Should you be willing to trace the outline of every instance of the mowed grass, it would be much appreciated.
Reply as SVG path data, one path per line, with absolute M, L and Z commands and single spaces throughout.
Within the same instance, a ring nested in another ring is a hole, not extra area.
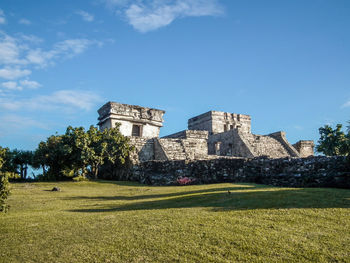
M 126 182 L 95 181 L 97 182 L 27 183 L 12 184 L 12 194 L 9 199 L 10 209 L 9 213 L 0 215 L 0 262 L 244 262 L 350 262 L 350 191 L 339 189 L 310 189 L 282 188 L 250 184 L 219 184 L 176 187 L 155 187 Z M 54 186 L 61 187 L 61 192 L 49 192 Z

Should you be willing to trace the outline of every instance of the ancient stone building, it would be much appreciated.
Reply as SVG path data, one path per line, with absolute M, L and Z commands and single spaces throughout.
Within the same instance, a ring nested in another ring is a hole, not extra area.
M 165 111 L 161 110 L 112 102 L 108 102 L 98 110 L 99 116 L 99 123 L 100 129 L 115 127 L 116 123 L 121 123 L 120 129 L 122 134 L 130 137 L 131 143 L 135 146 L 136 150 L 133 154 L 132 158 L 135 162 L 139 162 L 155 160 L 183 160 L 212 159 L 221 156 L 255 158 L 253 157 L 265 156 L 270 158 L 293 157 L 305 157 L 313 155 L 313 151 L 314 145 L 313 141 L 308 141 L 302 140 L 293 145 L 288 142 L 284 132 L 277 132 L 266 135 L 257 135 L 251 133 L 251 117 L 247 115 L 215 111 L 211 111 L 192 118 L 188 120 L 188 130 L 183 131 L 160 138 L 159 137 L 159 131 L 163 121 L 163 115 Z
M 192 118 L 188 120 L 188 130 L 205 130 L 209 132 L 209 134 L 216 134 L 228 131 L 233 129 L 247 133 L 251 132 L 251 117 L 248 115 L 229 113 L 225 112 L 213 111 L 208 112 Z
M 122 104 L 114 102 L 109 102 L 104 105 L 98 110 L 99 118 L 98 117 L 100 129 L 115 127 L 116 123 L 121 123 L 120 129 L 121 133 L 125 136 L 131 136 L 148 138 L 159 137 L 159 131 L 162 126 L 163 118 L 164 111 L 156 109 L 151 108 L 147 108 L 134 105 Z

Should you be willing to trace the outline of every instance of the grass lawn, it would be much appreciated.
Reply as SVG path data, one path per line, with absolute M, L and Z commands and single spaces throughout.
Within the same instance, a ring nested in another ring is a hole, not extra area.
M 9 213 L 0 215 L 0 262 L 172 262 L 350 262 L 350 191 L 339 189 L 321 189 L 281 188 L 250 184 L 219 184 L 176 187 L 156 187 L 127 182 L 116 182 L 98 181 L 96 182 L 28 183 L 12 184 L 12 194 L 9 199 L 10 209 Z M 61 187 L 61 192 L 48 191 L 55 186 Z

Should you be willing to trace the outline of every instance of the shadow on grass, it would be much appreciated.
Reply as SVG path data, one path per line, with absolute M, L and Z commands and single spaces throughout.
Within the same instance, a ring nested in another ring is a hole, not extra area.
M 142 184 L 137 182 L 127 181 L 116 181 L 104 180 L 99 179 L 95 180 L 91 180 L 91 182 L 94 182 L 106 184 L 113 184 L 121 186 L 126 186 L 143 187 L 151 187 L 148 185 Z
M 195 208 L 200 207 L 213 209 L 213 211 L 232 210 L 263 209 L 311 208 L 350 208 L 350 191 L 341 189 L 317 188 L 294 189 L 286 188 L 276 188 L 264 186 L 265 187 L 255 187 L 251 188 L 241 187 L 205 189 L 196 191 L 180 192 L 165 194 L 130 196 L 112 196 L 90 197 L 75 197 L 71 199 L 100 200 L 99 204 L 94 203 L 92 208 L 68 210 L 72 212 L 83 212 L 87 213 L 125 211 L 136 210 L 147 210 L 177 208 Z M 122 204 L 110 204 L 114 200 L 127 200 Z M 153 200 L 143 201 L 146 199 L 151 199 L 156 197 L 160 200 Z M 230 190 L 230 195 L 227 190 Z
M 122 200 L 131 201 L 149 199 L 162 198 L 166 198 L 182 196 L 189 195 L 205 193 L 206 194 L 216 192 L 228 191 L 232 192 L 242 190 L 249 190 L 258 188 L 262 188 L 259 186 L 252 185 L 248 185 L 245 187 L 227 187 L 217 188 L 205 189 L 189 191 L 180 191 L 184 189 L 185 188 L 178 187 L 179 191 L 177 192 L 161 194 L 136 195 L 129 196 L 127 195 L 105 196 L 77 196 L 64 198 L 67 200 L 77 200 L 81 199 L 90 200 L 98 200 L 102 201 L 115 200 Z

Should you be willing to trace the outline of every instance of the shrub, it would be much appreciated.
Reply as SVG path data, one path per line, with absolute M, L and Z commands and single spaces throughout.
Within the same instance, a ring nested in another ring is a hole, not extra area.
M 6 204 L 6 200 L 10 192 L 9 188 L 8 175 L 7 173 L 0 173 L 0 212 L 6 212 L 8 209 L 8 205 Z

